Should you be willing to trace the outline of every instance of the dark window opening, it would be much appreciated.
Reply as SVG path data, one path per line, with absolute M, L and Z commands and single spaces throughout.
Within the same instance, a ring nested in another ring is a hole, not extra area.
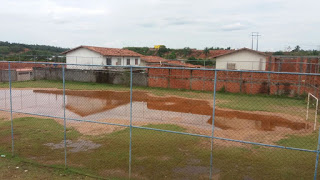
M 112 61 L 111 58 L 107 58 L 107 65 L 112 65 Z

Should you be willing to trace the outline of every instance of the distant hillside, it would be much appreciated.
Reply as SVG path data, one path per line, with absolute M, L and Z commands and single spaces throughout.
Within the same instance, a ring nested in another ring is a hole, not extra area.
M 294 46 L 296 47 L 292 49 L 290 46 L 285 50 L 287 51 L 277 51 L 272 53 L 273 55 L 288 56 L 320 56 L 320 51 L 315 49 L 304 50 L 298 45 L 296 46 Z
M 169 59 L 176 59 L 187 60 L 186 62 L 191 64 L 198 65 L 204 65 L 208 66 L 213 65 L 215 64 L 214 57 L 223 54 L 233 51 L 230 47 L 225 49 L 223 48 L 205 48 L 204 50 L 200 50 L 192 49 L 188 47 L 186 47 L 182 49 L 177 49 L 163 48 L 157 49 L 146 47 L 126 47 L 123 49 L 128 49 L 134 51 L 143 55 L 150 56 L 150 55 L 164 57 L 162 58 Z
M 316 50 L 301 50 L 297 51 L 289 51 L 291 52 L 279 51 L 273 52 L 272 54 L 276 56 L 320 56 L 320 51 Z
M 29 55 L 44 56 L 48 56 L 57 55 L 62 52 L 68 50 L 67 48 L 63 48 L 59 47 L 44 45 L 34 45 L 18 43 L 12 43 L 0 41 L 0 54 L 1 56 L 5 56 L 18 55 L 16 54 L 23 55 Z
M 146 47 L 126 47 L 123 49 L 128 49 L 134 51 L 143 55 L 145 55 L 150 56 L 148 55 L 159 56 L 168 59 L 172 59 L 199 60 L 210 60 L 214 59 L 214 57 L 218 55 L 223 54 L 233 50 L 229 47 L 230 48 L 205 48 L 204 50 L 200 50 L 192 49 L 188 47 L 182 48 L 184 49 L 179 49 L 163 48 L 157 49 Z M 298 44 L 294 49 L 285 51 L 267 52 L 264 53 L 271 55 L 275 55 L 294 56 L 320 56 L 320 51 L 318 50 L 302 50 Z
M 186 59 L 184 60 L 193 59 L 197 59 L 202 60 L 206 59 L 208 60 L 212 59 L 216 56 L 231 51 L 233 51 L 229 48 L 226 49 L 222 48 L 205 48 L 204 50 L 200 50 L 192 49 L 188 47 L 182 48 L 184 49 L 179 49 L 163 48 L 157 49 L 146 47 L 124 47 L 124 49 L 128 49 L 147 56 L 153 55 L 154 56 L 159 56 L 168 59 Z

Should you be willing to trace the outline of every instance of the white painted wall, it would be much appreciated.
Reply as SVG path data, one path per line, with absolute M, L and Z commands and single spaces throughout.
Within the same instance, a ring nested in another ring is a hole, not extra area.
M 105 63 L 104 57 L 98 53 L 95 52 L 87 49 L 85 48 L 80 48 L 66 54 L 66 63 L 69 64 L 77 64 L 104 65 Z M 80 66 L 68 65 L 67 68 L 72 69 L 104 69 L 101 67 L 84 66 Z
M 216 69 L 227 69 L 227 64 L 230 63 L 234 63 L 236 64 L 235 67 L 236 70 L 266 70 L 266 56 L 265 56 L 255 53 L 248 51 L 245 50 L 241 51 L 216 58 Z
M 120 66 L 127 66 L 127 59 L 130 59 L 130 65 L 133 66 L 140 66 L 141 62 L 141 61 L 140 57 L 115 57 L 103 56 L 100 54 L 85 48 L 80 48 L 78 49 L 70 52 L 66 54 L 66 63 L 69 64 L 80 64 L 101 65 L 107 65 L 107 58 L 111 58 L 111 65 L 117 65 L 117 62 L 119 58 L 121 62 Z M 68 65 L 67 68 L 72 69 L 104 69 L 103 67 L 85 66 L 80 66 Z M 135 64 L 135 59 L 138 59 L 138 65 Z
M 140 57 L 116 57 L 112 57 L 112 65 L 116 65 L 116 63 L 118 59 L 119 58 L 121 59 L 121 66 L 125 66 L 129 66 L 129 65 L 127 65 L 127 59 L 131 59 L 130 60 L 130 66 L 140 66 L 141 65 L 141 61 Z M 136 65 L 135 63 L 135 59 L 138 59 L 138 64 Z

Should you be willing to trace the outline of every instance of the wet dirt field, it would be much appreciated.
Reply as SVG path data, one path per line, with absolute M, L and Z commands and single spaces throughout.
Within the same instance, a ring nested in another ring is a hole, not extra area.
M 133 91 L 133 125 L 156 124 L 175 124 L 192 129 L 201 134 L 208 134 L 212 127 L 212 113 L 213 109 L 210 100 L 201 100 L 177 97 L 166 96 L 162 97 L 151 95 L 149 93 L 140 91 Z M 66 117 L 72 119 L 102 121 L 123 124 L 129 124 L 130 110 L 130 92 L 104 91 L 82 91 L 66 90 Z M 215 115 L 216 115 L 215 122 L 216 132 L 226 137 L 230 137 L 225 133 L 230 132 L 235 133 L 238 131 L 248 135 L 248 132 L 264 134 L 262 132 L 266 133 L 275 132 L 293 133 L 308 132 L 312 131 L 312 125 L 301 118 L 293 118 L 288 115 L 282 115 L 278 113 L 274 113 L 249 111 L 239 111 L 227 109 L 216 108 Z M 63 117 L 63 94 L 62 90 L 13 90 L 13 111 L 32 113 L 61 117 Z M 8 110 L 10 107 L 9 94 L 9 90 L 0 90 L 0 109 L 4 109 Z M 74 123 L 74 126 L 81 128 L 79 123 Z

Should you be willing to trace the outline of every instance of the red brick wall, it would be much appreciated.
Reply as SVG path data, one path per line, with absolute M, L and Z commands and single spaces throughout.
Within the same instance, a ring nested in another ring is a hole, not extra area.
M 254 94 L 262 93 L 271 94 L 286 94 L 290 95 L 301 94 L 310 92 L 318 95 L 319 91 L 317 88 L 320 83 L 320 77 L 313 75 L 301 75 L 279 74 L 258 73 L 250 72 L 233 72 L 219 71 L 217 74 L 218 81 L 217 82 L 217 91 L 224 87 L 227 92 Z M 148 69 L 149 85 L 151 87 L 158 87 L 180 89 L 202 90 L 209 91 L 213 91 L 214 85 L 214 71 L 192 70 L 164 69 Z
M 292 72 L 311 73 L 318 73 L 319 71 L 319 67 L 318 62 L 319 64 L 319 58 L 313 57 L 291 57 L 287 56 L 289 57 L 268 57 L 267 60 L 266 69 L 267 71 L 286 72 Z

